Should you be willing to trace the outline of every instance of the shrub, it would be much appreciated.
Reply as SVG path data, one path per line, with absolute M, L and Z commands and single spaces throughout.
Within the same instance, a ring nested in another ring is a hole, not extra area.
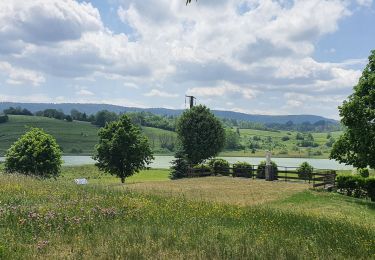
M 303 162 L 296 171 L 297 171 L 299 178 L 306 180 L 307 179 L 311 179 L 313 174 L 313 167 L 307 162 Z
M 319 145 L 319 144 L 313 141 L 309 140 L 302 140 L 297 144 L 301 147 L 318 147 Z
M 375 202 L 375 178 L 367 178 L 365 181 L 365 187 L 367 194 L 367 195 L 371 200 Z
M 189 166 L 187 160 L 186 161 L 186 156 L 183 151 L 177 151 L 175 155 L 175 159 L 171 162 L 172 164 L 171 168 L 170 179 L 178 179 L 182 178 L 187 177 Z
M 369 170 L 366 168 L 360 168 L 362 169 L 358 169 L 358 172 L 361 177 L 365 178 L 369 177 Z
M 359 197 L 363 197 L 367 195 L 372 201 L 375 201 L 375 178 L 363 178 L 362 176 L 358 175 L 339 175 L 337 178 L 337 186 L 338 190 L 345 194 L 349 196 Z
M 296 140 L 304 140 L 304 137 L 302 133 L 297 133 L 296 136 Z
M 282 141 L 286 141 L 290 140 L 290 137 L 288 136 L 283 136 L 282 139 Z
M 75 154 L 79 154 L 83 152 L 82 149 L 73 147 L 70 151 L 70 153 Z
M 33 128 L 18 139 L 6 152 L 5 171 L 11 173 L 15 173 L 15 172 L 27 175 L 32 175 L 45 178 L 48 177 L 55 177 L 59 175 L 62 162 L 61 157 L 61 150 L 53 137 L 42 130 L 37 128 Z
M 205 164 L 198 164 L 194 166 L 193 167 L 193 177 L 200 177 L 207 176 L 211 175 L 211 167 L 209 165 Z
M 229 162 L 223 159 L 211 159 L 208 164 L 210 166 L 211 170 L 214 174 L 220 174 L 228 176 L 230 173 Z
M 6 115 L 0 115 L 0 123 L 4 123 L 8 121 L 9 119 L 10 118 Z
M 252 177 L 252 165 L 248 164 L 250 163 L 242 162 L 238 162 L 234 164 L 233 165 L 233 172 L 232 176 L 235 177 L 244 177 L 248 178 Z
M 266 161 L 263 161 L 258 165 L 256 173 L 256 177 L 261 179 L 265 179 L 265 173 L 266 165 Z M 276 180 L 278 175 L 278 171 L 277 164 L 275 162 L 271 161 L 271 168 L 274 173 L 275 177 Z
M 364 189 L 364 180 L 361 176 L 355 175 L 339 175 L 337 178 L 337 188 L 342 192 L 349 196 L 356 195 L 354 196 L 359 197 L 359 194 L 362 194 L 362 190 Z
M 288 154 L 288 150 L 284 149 L 282 150 L 277 154 L 282 155 L 287 155 Z

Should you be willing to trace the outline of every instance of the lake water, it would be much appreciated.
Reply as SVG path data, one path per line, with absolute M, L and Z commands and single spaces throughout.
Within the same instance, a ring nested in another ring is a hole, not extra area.
M 326 159 L 320 159 L 298 158 L 272 158 L 272 160 L 276 162 L 278 166 L 298 167 L 301 163 L 306 161 L 310 164 L 315 168 L 320 169 L 350 170 L 354 167 L 338 163 L 337 161 Z M 69 166 L 73 166 L 89 164 L 93 164 L 96 162 L 89 156 L 63 156 L 64 165 Z M 173 156 L 155 156 L 155 160 L 153 162 L 149 167 L 156 168 L 170 168 L 170 163 L 173 159 Z M 266 159 L 263 157 L 219 157 L 225 159 L 230 163 L 234 163 L 240 161 L 244 161 L 254 165 L 256 165 L 261 161 Z M 4 157 L 0 157 L 0 161 L 4 161 Z

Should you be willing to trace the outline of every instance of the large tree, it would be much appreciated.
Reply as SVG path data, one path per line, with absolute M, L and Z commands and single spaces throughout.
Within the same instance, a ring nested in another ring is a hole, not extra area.
M 96 164 L 98 168 L 106 172 L 121 178 L 121 182 L 125 183 L 125 178 L 133 175 L 146 167 L 153 159 L 151 148 L 146 137 L 142 135 L 140 128 L 132 124 L 130 119 L 126 115 L 122 115 L 118 121 L 107 123 L 104 127 L 99 130 L 99 142 L 96 146 L 96 151 L 93 157 L 97 162 Z
M 55 177 L 59 175 L 62 162 L 61 158 L 62 154 L 60 148 L 53 137 L 42 130 L 43 129 L 33 128 L 22 136 L 6 151 L 5 171 L 11 173 L 17 173 L 36 176 L 45 178 L 50 177 Z
M 177 122 L 177 130 L 178 136 L 189 163 L 194 164 L 200 163 L 204 160 L 215 156 L 223 149 L 225 142 L 225 132 L 221 123 L 210 111 L 207 107 L 200 105 L 185 111 Z
M 369 58 L 369 62 L 362 74 L 357 85 L 354 88 L 354 93 L 348 97 L 348 100 L 343 102 L 342 106 L 339 109 L 342 123 L 346 128 L 343 135 L 334 143 L 330 158 L 338 160 L 339 162 L 349 164 L 359 168 L 363 168 L 368 167 L 375 168 L 375 50 L 373 50 Z

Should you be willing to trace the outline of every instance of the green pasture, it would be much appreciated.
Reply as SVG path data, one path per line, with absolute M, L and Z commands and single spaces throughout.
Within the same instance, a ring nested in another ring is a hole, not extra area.
M 351 198 L 336 194 L 312 190 L 304 183 L 288 183 L 225 177 L 210 177 L 174 181 L 168 180 L 168 170 L 146 170 L 130 178 L 122 185 L 118 179 L 103 174 L 91 166 L 63 167 L 62 176 L 55 180 L 42 180 L 14 175 L 0 174 L 0 259 L 115 259 L 119 258 L 136 259 L 340 259 L 373 259 L 375 255 L 375 204 L 369 201 Z M 73 179 L 85 177 L 90 181 L 87 186 L 74 185 Z
M 70 122 L 44 117 L 30 116 L 10 115 L 7 123 L 0 124 L 0 156 L 5 154 L 6 150 L 23 134 L 31 127 L 36 127 L 44 129 L 48 133 L 55 137 L 58 143 L 62 149 L 65 155 L 91 155 L 98 140 L 97 132 L 99 128 L 87 122 L 76 121 Z M 149 139 L 153 149 L 156 154 L 171 154 L 171 152 L 160 147 L 160 137 L 166 135 L 176 137 L 174 132 L 148 127 L 142 127 L 144 133 Z
M 291 131 L 269 131 L 249 129 L 240 129 L 240 143 L 247 148 L 243 150 L 233 151 L 225 151 L 220 154 L 220 156 L 241 156 L 260 157 L 264 156 L 265 150 L 271 150 L 274 157 L 307 158 L 307 157 L 320 158 L 328 158 L 331 149 L 325 145 L 328 140 L 327 137 L 327 133 L 311 133 L 315 142 L 320 146 L 316 147 L 299 147 L 298 144 L 299 140 L 296 139 L 297 132 Z M 257 142 L 262 145 L 262 149 L 256 149 L 255 152 L 248 147 L 250 142 Z M 331 135 L 335 140 L 340 136 L 342 132 L 332 132 Z M 254 141 L 253 137 L 259 137 L 262 141 Z M 283 142 L 282 138 L 288 136 L 289 140 Z M 266 140 L 270 140 L 269 145 Z

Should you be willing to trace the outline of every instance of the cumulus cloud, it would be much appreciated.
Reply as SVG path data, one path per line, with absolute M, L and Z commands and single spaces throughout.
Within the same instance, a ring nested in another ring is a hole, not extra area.
M 70 0 L 44 0 L 26 1 L 0 1 L 0 53 L 4 68 L 11 72 L 7 78 L 8 84 L 22 84 L 27 82 L 38 86 L 46 80 L 45 75 L 49 78 L 69 80 L 90 80 L 97 87 L 107 91 L 108 95 L 104 100 L 132 100 L 124 96 L 138 92 L 138 99 L 152 97 L 175 98 L 188 93 L 203 98 L 214 108 L 227 103 L 226 109 L 233 109 L 233 103 L 247 111 L 258 111 L 255 107 L 250 108 L 246 100 L 274 98 L 286 92 L 322 97 L 347 92 L 358 80 L 361 72 L 352 68 L 353 62 L 345 61 L 341 63 L 319 62 L 313 58 L 316 44 L 321 38 L 338 30 L 340 22 L 352 14 L 354 6 L 371 6 L 372 0 L 304 0 L 288 1 L 258 0 L 203 0 L 186 7 L 182 0 L 113 0 L 116 15 L 126 29 L 112 31 L 109 24 L 104 24 L 98 7 L 86 2 Z M 286 104 L 276 104 L 284 107 L 296 107 L 313 101 L 289 98 Z M 96 101 L 91 88 L 77 90 L 77 94 Z M 127 92 L 111 92 L 117 84 L 129 90 Z M 155 86 L 147 94 L 144 86 Z M 51 89 L 55 82 L 46 82 Z M 245 100 L 240 104 L 232 101 Z M 161 103 L 154 106 L 167 105 Z
M 360 6 L 369 7 L 372 5 L 373 1 L 374 0 L 357 0 L 357 2 Z
M 34 86 L 37 86 L 46 81 L 44 77 L 41 73 L 34 71 L 12 66 L 10 63 L 6 62 L 1 62 L 0 60 L 0 70 L 7 78 L 6 82 L 9 84 L 14 85 L 30 84 Z
M 178 94 L 170 93 L 158 90 L 159 89 L 153 89 L 149 92 L 144 94 L 144 96 L 151 97 L 155 97 L 170 98 L 174 98 L 179 96 Z
M 75 95 L 84 96 L 94 96 L 94 93 L 86 89 L 81 89 L 75 93 L 77 94 Z
M 244 88 L 234 85 L 223 82 L 220 86 L 214 87 L 197 87 L 189 89 L 188 88 L 187 94 L 199 97 L 224 97 L 233 96 L 233 95 L 237 98 L 253 99 L 256 95 L 257 91 L 252 89 Z

